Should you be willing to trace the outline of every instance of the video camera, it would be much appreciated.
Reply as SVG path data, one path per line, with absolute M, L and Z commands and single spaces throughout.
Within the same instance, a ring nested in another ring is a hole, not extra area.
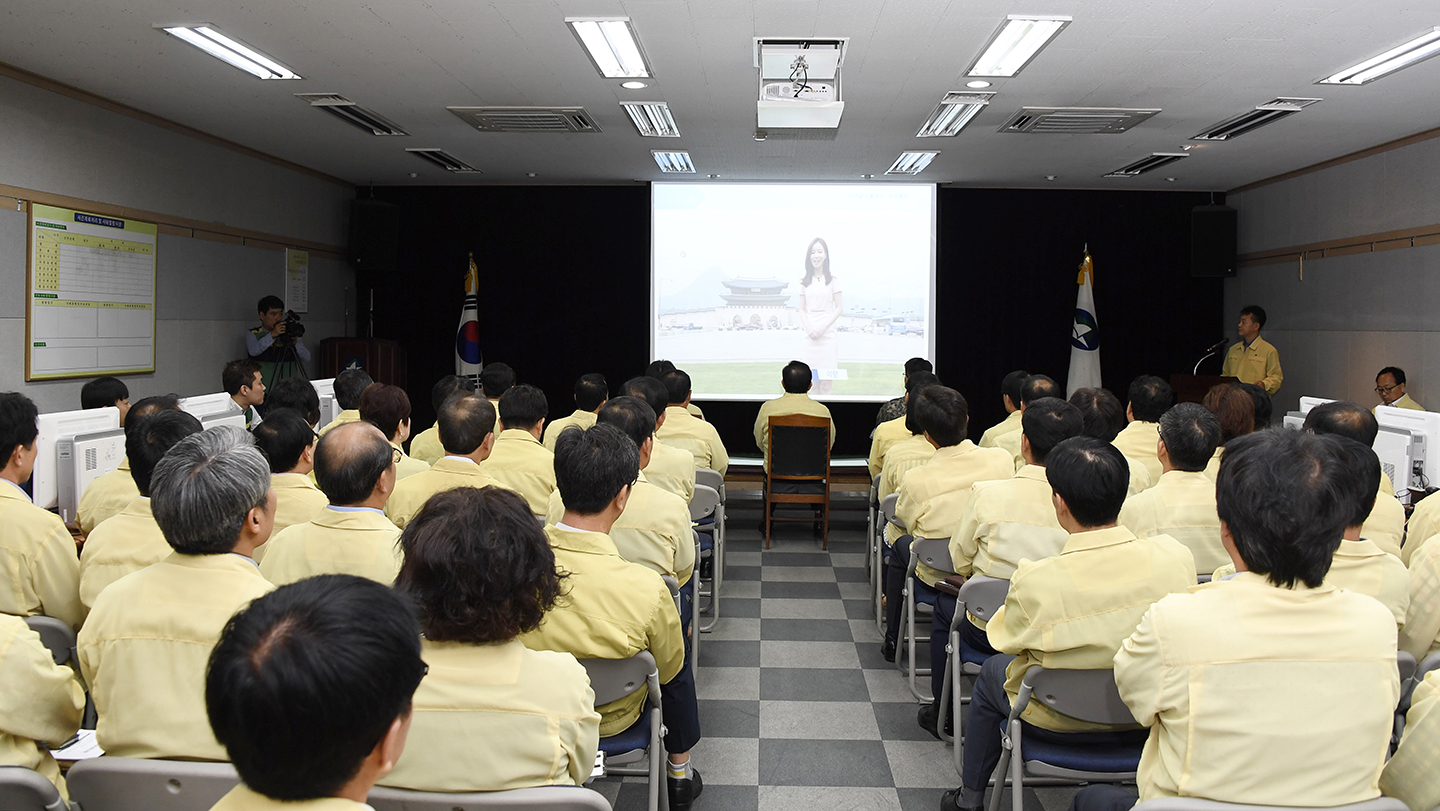
M 277 342 L 298 339 L 303 337 L 306 329 L 304 324 L 300 320 L 299 316 L 292 310 L 287 310 L 284 320 L 285 327 L 285 331 L 277 338 Z

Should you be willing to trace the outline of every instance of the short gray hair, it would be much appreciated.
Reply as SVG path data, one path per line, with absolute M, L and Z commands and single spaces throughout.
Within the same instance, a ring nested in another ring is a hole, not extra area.
M 151 486 L 151 505 L 153 514 L 167 541 L 177 552 L 194 555 L 219 554 L 231 551 L 239 537 L 245 518 L 250 510 L 267 504 L 270 487 L 270 467 L 249 433 L 235 426 L 219 426 L 184 438 L 168 451 L 154 469 Z

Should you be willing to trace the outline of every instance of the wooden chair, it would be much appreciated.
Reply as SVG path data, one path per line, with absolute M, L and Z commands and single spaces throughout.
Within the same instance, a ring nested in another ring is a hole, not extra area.
M 831 422 L 829 418 L 800 414 L 789 414 L 769 417 L 769 446 L 767 453 L 771 466 L 764 479 L 765 518 L 764 523 L 766 549 L 770 547 L 771 522 L 780 520 L 814 522 L 812 517 L 773 517 L 775 504 L 809 504 L 821 506 L 823 547 L 828 550 L 828 528 L 831 479 L 830 474 L 830 442 Z

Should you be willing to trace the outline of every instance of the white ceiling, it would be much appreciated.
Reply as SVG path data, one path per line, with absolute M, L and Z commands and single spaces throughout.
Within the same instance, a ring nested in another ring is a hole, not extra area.
M 0 9 L 0 60 L 358 184 L 589 184 L 661 179 L 650 148 L 688 149 L 700 174 L 731 180 L 850 180 L 883 172 L 903 149 L 939 149 L 942 153 L 917 180 L 989 187 L 1228 189 L 1440 125 L 1440 58 L 1360 87 L 1316 86 L 1313 80 L 1378 53 L 1440 23 L 1436 0 L 1193 0 L 1187 3 L 1132 0 L 483 0 L 56 0 L 45 3 L 9 3 Z M 850 37 L 843 75 L 846 109 L 838 131 L 754 141 L 756 76 L 750 49 L 754 37 Z M 915 139 L 914 134 L 945 91 L 964 87 L 963 72 L 1008 13 L 1069 14 L 1075 21 L 1016 78 L 995 81 L 995 101 L 957 138 Z M 587 15 L 625 15 L 632 18 L 657 77 L 650 88 L 631 92 L 598 75 L 562 19 Z M 1103 180 L 1101 176 L 1153 151 L 1174 151 L 1204 127 L 1278 96 L 1322 97 L 1323 103 L 1229 143 L 1206 144 L 1183 161 L 1140 178 Z M 995 128 L 1016 109 L 1026 106 L 1161 107 L 1164 112 L 1124 134 L 1086 136 L 999 134 Z M 444 108 L 463 105 L 584 105 L 605 131 L 600 134 L 504 134 L 475 132 Z M 306 77 L 301 81 L 260 81 L 154 29 L 154 25 L 207 21 L 271 54 Z M 292 93 L 338 92 L 400 124 L 410 137 L 371 137 L 309 107 Z M 620 99 L 668 101 L 682 133 L 681 139 L 642 139 L 618 105 Z M 404 153 L 404 147 L 442 147 L 485 172 L 454 176 Z

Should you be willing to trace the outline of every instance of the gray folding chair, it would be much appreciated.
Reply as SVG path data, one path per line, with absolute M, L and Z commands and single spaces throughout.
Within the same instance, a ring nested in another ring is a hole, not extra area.
M 884 534 L 886 525 L 894 525 L 902 530 L 905 528 L 895 520 L 895 511 L 898 500 L 898 494 L 890 494 L 879 502 L 877 517 L 877 535 L 874 545 L 874 559 L 873 566 L 876 572 L 874 583 L 874 607 L 878 629 L 883 636 L 885 616 L 882 603 L 883 599 L 885 568 L 885 558 L 884 554 L 886 546 Z
M 1401 691 L 1394 718 L 1391 746 L 1392 754 L 1398 745 L 1406 724 L 1406 716 L 1411 705 L 1413 690 L 1424 677 L 1424 673 L 1416 674 L 1419 667 L 1414 655 L 1400 650 L 1397 654 L 1397 667 L 1399 675 Z
M 876 537 L 878 524 L 877 520 L 879 513 L 879 499 L 878 494 L 880 479 L 880 474 L 872 477 L 868 501 L 867 532 L 867 542 L 868 546 L 866 564 L 867 574 L 873 587 L 877 572 L 874 565 Z
M 240 782 L 233 765 L 226 763 L 139 759 L 105 756 L 76 762 L 66 774 L 72 809 L 79 811 L 206 811 Z
M 703 484 L 699 481 L 701 471 L 719 477 L 717 472 L 707 469 L 697 469 L 697 482 L 694 495 L 689 504 L 692 524 L 708 517 L 713 519 L 710 529 L 713 549 L 708 553 L 698 549 L 696 559 L 696 574 L 698 578 L 701 560 L 708 555 L 712 562 L 712 571 L 708 589 L 697 588 L 695 595 L 695 613 L 700 614 L 699 598 L 703 595 L 709 597 L 708 610 L 712 617 L 708 624 L 699 626 L 700 632 L 710 632 L 720 617 L 720 591 L 723 580 L 724 552 L 724 535 L 723 526 L 724 514 L 723 479 L 719 490 L 707 483 Z M 697 587 L 704 587 L 704 581 L 697 581 Z M 714 482 L 713 478 L 706 476 L 707 481 Z
M 916 660 L 917 637 L 916 622 L 917 613 L 933 613 L 933 604 L 921 603 L 916 601 L 917 580 L 915 576 L 918 564 L 923 563 L 933 569 L 947 575 L 954 573 L 949 551 L 949 538 L 932 539 L 916 538 L 911 541 L 910 556 L 902 593 L 903 604 L 900 618 L 902 641 L 908 653 L 908 669 L 906 656 L 896 655 L 897 668 L 907 675 L 911 692 L 919 701 L 930 702 L 933 698 L 920 690 L 916 676 L 931 674 L 930 668 L 918 666 Z
M 76 680 L 86 692 L 86 705 L 81 726 L 85 729 L 95 729 L 97 719 L 96 711 L 79 665 L 77 649 L 77 636 L 74 630 L 66 623 L 58 619 L 43 615 L 33 615 L 25 618 L 26 625 L 38 634 L 43 644 L 50 652 L 56 665 L 68 665 L 73 671 Z
M 1013 811 L 1023 811 L 1024 777 L 1049 778 L 1085 783 L 1116 783 L 1135 782 L 1142 745 L 1076 745 L 1069 747 L 1045 744 L 1045 759 L 1028 758 L 1023 746 L 1023 725 L 1019 716 L 1033 699 L 1055 711 L 1081 721 L 1116 726 L 1136 724 L 1133 715 L 1120 698 L 1112 670 L 1047 670 L 1036 664 L 1028 668 L 1002 731 L 1002 750 L 987 811 L 999 811 L 1006 771 L 1009 767 Z M 1111 767 L 1104 770 L 1077 767 L 1076 763 L 1092 764 L 1102 761 Z
M 1132 811 L 1408 811 L 1407 806 L 1398 799 L 1382 797 L 1362 802 L 1336 806 L 1267 806 L 1229 803 L 1188 797 L 1160 798 L 1138 803 Z
M 951 742 L 955 739 L 963 740 L 963 707 L 969 703 L 970 697 L 962 694 L 962 676 L 977 676 L 981 668 L 981 661 L 963 661 L 959 635 L 959 625 L 968 613 L 988 622 L 1005 603 L 1011 581 L 976 575 L 969 578 L 959 590 L 955 612 L 950 623 L 947 649 L 946 672 L 937 719 L 944 719 L 948 711 L 951 716 L 954 736 L 946 735 L 943 724 L 937 720 L 937 730 L 944 741 Z M 955 746 L 954 756 L 957 772 L 962 770 L 961 747 Z
M 662 743 L 663 727 L 660 687 L 657 668 L 650 651 L 642 651 L 626 659 L 579 659 L 580 663 L 588 672 L 597 707 L 617 701 L 642 689 L 647 689 L 647 702 L 650 722 L 646 734 L 622 734 L 600 739 L 599 748 L 606 756 L 606 772 L 610 774 L 647 776 L 649 784 L 648 808 L 652 811 L 668 808 L 668 792 L 665 788 L 664 756 Z
M 369 794 L 368 803 L 375 811 L 610 811 L 610 805 L 603 795 L 588 788 L 572 786 L 546 786 L 489 792 L 453 793 L 424 792 L 376 786 Z
M 60 795 L 55 785 L 43 776 L 31 769 L 19 766 L 0 766 L 0 809 L 7 811 L 67 811 L 68 807 Z

